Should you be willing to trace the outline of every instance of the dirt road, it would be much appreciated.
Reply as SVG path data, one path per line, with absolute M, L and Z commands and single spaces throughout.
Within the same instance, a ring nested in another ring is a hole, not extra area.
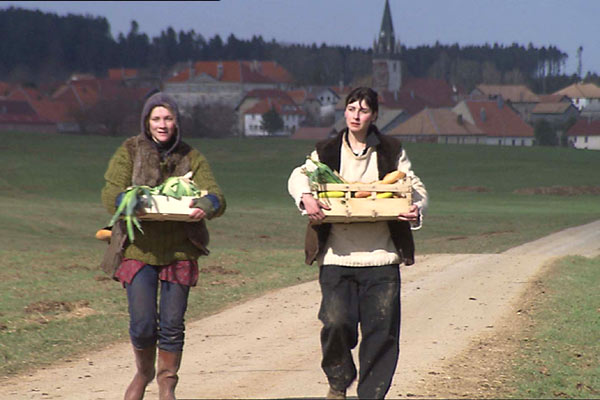
M 387 398 L 406 398 L 408 394 L 419 394 L 423 383 L 439 364 L 463 351 L 475 336 L 494 330 L 495 323 L 511 313 L 515 301 L 543 266 L 554 258 L 569 255 L 600 256 L 600 220 L 586 225 L 566 230 L 498 254 L 431 255 L 418 257 L 414 266 L 403 269 L 401 355 L 393 386 Z M 319 303 L 319 290 L 317 282 L 310 282 L 268 294 L 213 316 L 188 324 L 184 356 L 177 393 L 179 399 L 223 398 L 322 398 L 327 390 L 326 380 L 320 369 L 319 322 L 316 317 Z M 68 363 L 64 363 L 3 383 L 0 393 L 1 399 L 119 399 L 133 374 L 133 358 L 129 344 L 119 344 Z M 148 388 L 146 399 L 157 398 L 157 388 L 154 382 Z M 355 396 L 355 384 L 347 394 Z

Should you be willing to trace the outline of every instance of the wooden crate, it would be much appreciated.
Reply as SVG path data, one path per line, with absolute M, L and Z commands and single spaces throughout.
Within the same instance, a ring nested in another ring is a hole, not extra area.
M 158 195 L 152 196 L 152 203 L 148 207 L 144 208 L 145 214 L 139 217 L 140 220 L 165 221 L 192 221 L 189 217 L 190 212 L 193 210 L 189 205 L 192 199 L 206 195 L 208 192 L 201 192 L 200 196 L 184 196 L 179 200 L 173 197 Z
M 344 196 L 335 198 L 319 198 L 319 200 L 331 207 L 331 210 L 323 210 L 326 216 L 323 222 L 343 223 L 362 222 L 371 222 L 396 219 L 399 213 L 408 212 L 412 201 L 412 188 L 410 178 L 405 178 L 394 184 L 321 184 L 313 194 L 316 199 L 320 192 L 331 191 L 337 191 L 344 192 Z M 355 198 L 354 194 L 359 191 L 365 191 L 372 192 L 368 198 Z M 376 194 L 385 192 L 395 193 L 393 198 L 377 198 Z

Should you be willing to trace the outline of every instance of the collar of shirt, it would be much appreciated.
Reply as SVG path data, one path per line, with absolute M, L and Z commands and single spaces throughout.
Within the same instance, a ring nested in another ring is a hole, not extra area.
M 380 142 L 379 138 L 377 136 L 373 131 L 369 130 L 369 131 L 366 138 L 366 145 L 364 149 L 358 154 L 355 153 L 356 156 L 361 156 L 365 154 L 367 154 L 366 153 L 370 147 L 374 147 L 378 145 Z M 348 129 L 345 136 L 345 140 L 349 147 L 351 148 L 348 136 Z

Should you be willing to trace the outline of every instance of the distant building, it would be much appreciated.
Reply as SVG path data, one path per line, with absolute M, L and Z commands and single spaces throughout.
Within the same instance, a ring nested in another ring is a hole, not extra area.
M 201 61 L 193 63 L 189 63 L 187 67 L 180 70 L 165 82 L 163 90 L 173 96 L 177 101 L 184 113 L 199 104 L 223 104 L 232 107 L 236 107 L 248 92 L 257 89 L 276 89 L 285 90 L 291 86 L 293 79 L 289 72 L 277 63 L 273 61 Z
M 407 120 L 388 132 L 388 135 L 397 137 L 404 141 L 411 142 L 424 142 L 446 144 L 485 144 L 487 138 L 486 134 L 474 124 L 466 120 L 459 114 L 454 113 L 451 109 L 445 108 L 440 108 L 434 109 L 426 108 L 414 116 Z
M 299 127 L 301 121 L 305 114 L 296 104 L 281 97 L 267 97 L 260 100 L 241 113 L 244 122 L 243 135 L 247 137 L 266 136 L 290 136 L 294 134 Z M 263 129 L 263 115 L 273 108 L 283 120 L 283 130 L 272 134 Z
M 372 71 L 372 85 L 373 89 L 379 92 L 385 91 L 396 92 L 402 87 L 402 70 L 400 48 L 401 50 L 400 42 L 396 41 L 389 4 L 388 0 L 386 0 L 381 26 L 378 37 L 373 46 Z
M 154 74 L 144 70 L 129 68 L 112 68 L 108 70 L 108 79 L 122 82 L 126 87 L 139 87 L 160 89 L 162 85 L 160 74 Z
M 235 110 L 239 116 L 239 130 L 243 136 L 264 136 L 269 134 L 260 128 L 262 121 L 262 115 L 256 115 L 259 111 L 265 109 L 264 113 L 270 109 L 269 105 L 276 105 L 276 108 L 285 105 L 284 109 L 286 110 L 287 114 L 281 115 L 285 125 L 287 119 L 288 133 L 296 130 L 304 115 L 301 111 L 300 107 L 295 103 L 289 92 L 277 89 L 256 89 L 247 93 L 235 108 Z M 291 115 L 299 115 L 298 120 Z M 294 113 L 289 113 L 290 108 Z
M 485 144 L 491 145 L 512 146 L 532 146 L 534 143 L 534 131 L 532 127 L 521 119 L 521 118 L 511 107 L 507 107 L 502 101 L 478 100 L 463 100 L 451 110 L 464 120 L 474 125 L 485 134 Z
M 39 116 L 27 101 L 22 100 L 0 99 L 0 131 L 29 131 L 49 133 L 56 132 L 56 124 L 46 118 Z
M 26 88 L 19 86 L 10 93 L 8 99 L 15 100 L 26 101 L 36 113 L 40 117 L 55 124 L 56 126 L 55 130 L 62 132 L 77 132 L 77 126 L 73 118 L 69 115 L 70 108 L 69 104 L 63 101 L 54 99 L 44 95 L 37 90 L 32 88 Z
M 576 148 L 581 149 L 600 150 L 600 120 L 580 119 L 567 131 L 567 135 L 569 144 Z
M 310 86 L 305 88 L 295 89 L 286 91 L 289 96 L 293 99 L 295 103 L 303 109 L 307 115 L 307 123 L 313 126 L 320 126 L 329 122 L 329 126 L 335 119 L 336 106 L 341 98 L 339 93 L 333 87 Z
M 554 93 L 558 95 L 565 95 L 570 98 L 577 109 L 581 111 L 590 105 L 596 105 L 600 104 L 600 87 L 592 83 L 576 83 Z
M 488 100 L 496 100 L 505 102 L 521 115 L 522 119 L 528 122 L 531 122 L 531 112 L 540 101 L 537 95 L 524 85 L 503 85 L 481 84 L 471 91 L 471 96 L 475 98 L 479 96 Z

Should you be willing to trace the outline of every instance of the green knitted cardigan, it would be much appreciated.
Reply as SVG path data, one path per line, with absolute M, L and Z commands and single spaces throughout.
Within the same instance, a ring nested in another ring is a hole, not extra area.
M 186 222 L 168 221 L 141 221 L 143 234 L 137 230 L 134 242 L 127 245 L 124 252 L 124 257 L 138 260 L 151 265 L 167 265 L 177 260 L 196 260 L 199 256 L 207 254 L 207 250 L 195 246 L 190 240 L 186 232 Z M 111 216 L 116 210 L 115 202 L 117 196 L 132 184 L 134 169 L 134 161 L 131 154 L 130 147 L 138 137 L 132 137 L 123 143 L 117 150 L 111 159 L 104 177 L 106 182 L 101 195 L 103 204 Z M 209 210 L 209 218 L 219 217 L 225 211 L 225 200 L 222 192 L 215 180 L 206 158 L 193 147 L 184 157 L 193 173 L 192 178 L 200 190 L 205 190 L 218 197 L 221 207 L 217 210 Z M 159 184 L 170 176 L 179 175 L 170 167 L 168 159 L 160 162 L 160 170 L 157 175 L 161 177 Z M 180 145 L 187 146 L 184 142 Z

